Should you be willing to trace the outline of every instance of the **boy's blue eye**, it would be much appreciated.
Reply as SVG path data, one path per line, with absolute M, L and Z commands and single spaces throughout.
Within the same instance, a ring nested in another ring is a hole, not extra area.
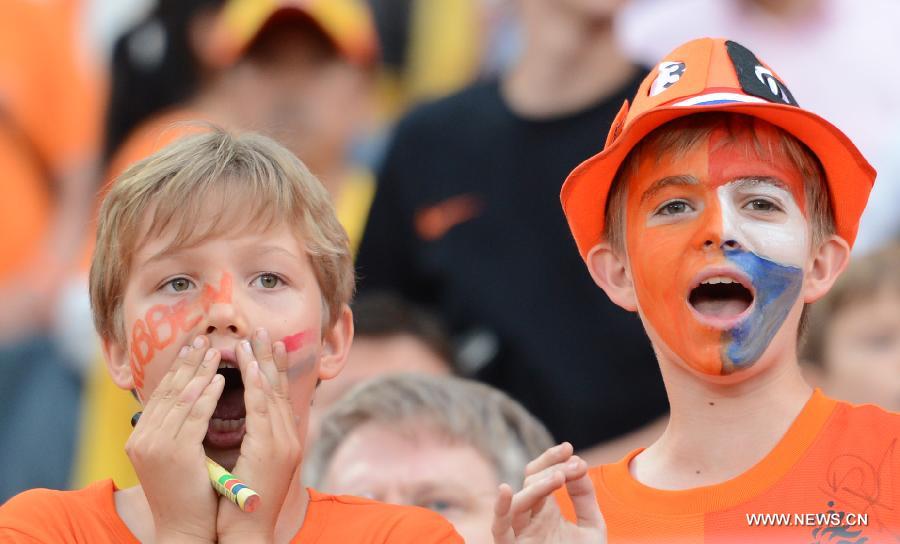
M 187 278 L 180 277 L 174 278 L 165 283 L 163 287 L 170 287 L 172 291 L 177 292 L 182 292 L 187 290 L 194 286 L 193 282 Z
M 686 213 L 692 210 L 691 206 L 687 202 L 678 200 L 680 201 L 672 201 L 665 204 L 657 210 L 656 215 L 676 215 Z
M 284 281 L 277 275 L 272 273 L 263 273 L 256 277 L 253 283 L 258 283 L 259 286 L 268 289 L 273 289 L 280 286 Z

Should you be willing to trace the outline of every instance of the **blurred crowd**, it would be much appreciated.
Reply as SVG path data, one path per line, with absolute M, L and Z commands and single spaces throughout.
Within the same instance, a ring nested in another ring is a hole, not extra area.
M 106 187 L 127 167 L 173 140 L 210 124 L 269 134 L 298 155 L 328 188 L 358 258 L 358 293 L 354 307 L 356 336 L 345 373 L 317 391 L 304 466 L 308 483 L 329 492 L 344 492 L 432 508 L 447 516 L 470 543 L 487 541 L 496 484 L 513 481 L 528 461 L 555 441 L 569 440 L 591 463 L 608 462 L 652 441 L 665 427 L 667 403 L 652 350 L 638 319 L 610 303 L 585 271 L 560 211 L 558 193 L 568 171 L 597 151 L 624 99 L 633 95 L 649 66 L 682 41 L 707 34 L 737 40 L 780 68 L 799 103 L 831 120 L 852 138 L 879 172 L 850 267 L 831 294 L 812 308 L 801 354 L 810 380 L 833 397 L 900 411 L 900 216 L 893 208 L 900 199 L 900 72 L 891 68 L 900 45 L 900 4 L 886 0 L 740 0 L 3 0 L 0 11 L 0 286 L 0 503 L 27 487 L 69 488 L 110 476 L 122 487 L 136 482 L 122 448 L 138 403 L 108 380 L 90 317 L 86 279 L 97 207 Z

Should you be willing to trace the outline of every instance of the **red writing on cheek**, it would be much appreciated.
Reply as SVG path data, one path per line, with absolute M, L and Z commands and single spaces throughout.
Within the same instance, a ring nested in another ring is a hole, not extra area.
M 142 319 L 135 320 L 132 330 L 130 361 L 136 389 L 140 392 L 143 387 L 145 368 L 151 361 L 157 352 L 170 346 L 175 340 L 180 332 L 190 332 L 215 303 L 230 303 L 232 298 L 232 280 L 230 274 L 224 273 L 218 289 L 208 285 L 204 285 L 200 298 L 192 303 L 187 300 L 182 300 L 173 305 L 158 304 L 151 307 Z

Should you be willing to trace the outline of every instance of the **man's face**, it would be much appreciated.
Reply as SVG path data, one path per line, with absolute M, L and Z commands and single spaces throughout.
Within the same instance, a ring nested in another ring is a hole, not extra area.
M 208 455 L 224 466 L 234 466 L 245 430 L 244 388 L 235 358 L 239 342 L 250 338 L 259 327 L 267 330 L 271 341 L 283 340 L 288 351 L 290 390 L 293 408 L 304 434 L 310 400 L 320 373 L 319 361 L 323 351 L 322 326 L 322 296 L 304 245 L 284 224 L 262 232 L 235 229 L 236 233 L 212 238 L 187 248 L 167 248 L 174 235 L 170 229 L 140 246 L 133 258 L 130 277 L 124 293 L 123 312 L 127 343 L 110 350 L 111 357 L 129 368 L 133 386 L 141 400 L 147 400 L 173 364 L 180 349 L 202 333 L 208 336 L 211 347 L 221 351 L 220 374 L 224 375 L 226 385 L 211 420 L 204 444 Z M 202 228 L 203 218 L 198 218 L 198 226 Z
M 428 429 L 426 423 L 422 423 L 419 429 L 404 433 L 378 422 L 369 422 L 358 427 L 349 434 L 334 453 L 322 482 L 322 489 L 332 493 L 366 496 L 383 502 L 417 506 L 433 510 L 447 519 L 468 544 L 488 544 L 492 542 L 491 529 L 493 506 L 499 483 L 496 471 L 488 460 L 470 445 L 451 441 Z
M 763 150 L 771 150 L 772 156 L 764 160 L 756 157 L 751 144 L 733 145 L 723 129 L 718 129 L 684 156 L 644 157 L 628 186 L 626 232 L 626 247 L 639 310 L 653 340 L 660 342 L 682 362 L 693 370 L 708 375 L 723 375 L 745 370 L 756 364 L 782 328 L 789 315 L 799 317 L 801 287 L 810 249 L 810 230 L 805 210 L 802 175 L 779 147 L 776 133 L 770 126 L 758 124 L 755 132 Z M 743 128 L 733 138 L 747 142 L 753 136 Z
M 826 392 L 838 398 L 856 403 L 875 403 L 890 411 L 900 411 L 900 292 L 894 285 L 886 285 L 867 298 L 856 300 L 841 309 L 832 316 L 825 330 L 823 361 L 827 380 L 825 387 Z
M 319 32 L 294 25 L 271 29 L 249 57 L 237 69 L 243 97 L 236 106 L 245 128 L 266 133 L 283 144 L 296 154 L 315 172 L 326 172 L 345 159 L 348 148 L 364 127 L 372 101 L 370 76 L 364 70 L 341 59 Z

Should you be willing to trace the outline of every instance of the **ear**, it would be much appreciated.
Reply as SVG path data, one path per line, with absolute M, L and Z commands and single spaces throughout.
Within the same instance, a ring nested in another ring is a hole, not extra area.
M 109 373 L 114 383 L 122 389 L 131 390 L 135 387 L 127 346 L 123 346 L 113 339 L 107 338 L 102 338 L 102 347 L 105 363 Z
M 627 258 L 617 254 L 608 243 L 604 242 L 593 247 L 588 253 L 586 260 L 590 273 L 595 283 L 606 292 L 607 296 L 617 305 L 629 311 L 637 311 L 637 304 L 633 281 L 628 268 Z
M 319 379 L 324 380 L 331 379 L 338 375 L 344 367 L 352 342 L 354 331 L 352 312 L 348 305 L 344 304 L 336 321 L 326 332 L 323 337 L 323 351 L 319 366 Z
M 806 274 L 803 291 L 804 303 L 812 303 L 821 298 L 826 294 L 849 263 L 850 255 L 850 247 L 844 239 L 833 234 L 821 244 L 812 256 L 811 264 Z

